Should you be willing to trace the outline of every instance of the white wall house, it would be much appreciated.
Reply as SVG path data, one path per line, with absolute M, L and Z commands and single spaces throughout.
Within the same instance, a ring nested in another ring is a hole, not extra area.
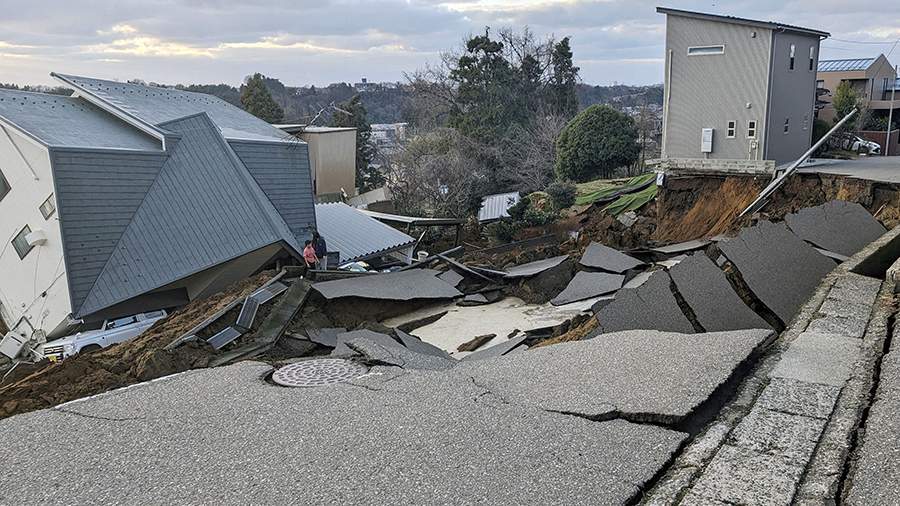
M 307 145 L 216 97 L 170 89 L 52 74 L 75 92 L 69 97 L 0 89 L 0 241 L 0 318 L 15 333 L 28 338 L 38 329 L 53 337 L 64 335 L 78 325 L 155 309 L 172 308 L 217 291 L 280 257 L 299 257 L 303 244 L 315 229 L 314 197 Z

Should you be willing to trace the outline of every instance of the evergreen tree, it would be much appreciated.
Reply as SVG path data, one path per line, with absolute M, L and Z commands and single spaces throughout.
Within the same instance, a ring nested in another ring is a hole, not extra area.
M 375 155 L 375 147 L 371 139 L 371 126 L 368 120 L 367 111 L 359 95 L 355 95 L 349 101 L 337 107 L 341 110 L 334 111 L 331 121 L 331 126 L 338 127 L 351 127 L 356 128 L 356 185 L 362 192 L 379 187 L 385 182 L 383 175 L 375 168 L 370 165 Z
M 569 37 L 565 37 L 554 46 L 551 55 L 552 74 L 548 88 L 549 96 L 548 101 L 556 114 L 569 118 L 573 117 L 578 112 L 579 104 L 577 93 L 577 83 L 579 68 L 573 65 L 573 54 L 570 46 Z
M 242 86 L 241 95 L 241 103 L 246 111 L 269 123 L 277 123 L 283 120 L 283 110 L 273 99 L 266 86 L 266 77 L 259 73 L 256 73 L 247 80 L 246 84 Z

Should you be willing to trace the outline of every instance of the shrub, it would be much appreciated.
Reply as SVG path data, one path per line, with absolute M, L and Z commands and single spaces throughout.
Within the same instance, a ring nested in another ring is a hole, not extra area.
M 575 204 L 577 189 L 576 185 L 570 181 L 561 181 L 557 180 L 550 184 L 545 190 L 549 197 L 555 209 L 560 210 L 570 207 Z
M 640 151 L 637 141 L 638 131 L 632 118 L 606 105 L 593 105 L 578 114 L 562 131 L 557 141 L 557 156 L 555 168 L 558 179 L 583 182 L 602 177 L 610 177 L 617 168 L 630 165 L 637 161 Z
M 515 239 L 515 235 L 520 231 L 520 223 L 509 220 L 501 220 L 487 225 L 486 230 L 488 236 L 496 242 L 501 244 L 511 242 Z

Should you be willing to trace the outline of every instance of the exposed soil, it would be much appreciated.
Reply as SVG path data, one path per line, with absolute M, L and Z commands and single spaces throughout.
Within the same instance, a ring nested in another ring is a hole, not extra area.
M 565 342 L 578 341 L 582 339 L 598 327 L 599 323 L 596 318 L 589 318 L 584 323 L 569 330 L 561 335 L 538 342 L 532 348 L 542 347 Z
M 26 376 L 0 388 L 0 418 L 36 410 L 133 384 L 192 369 L 206 367 L 215 352 L 204 341 L 196 341 L 182 346 L 171 352 L 162 348 L 236 299 L 245 297 L 273 276 L 272 271 L 238 282 L 219 294 L 195 301 L 155 325 L 138 338 L 92 353 L 78 355 L 54 364 L 47 362 L 33 366 L 37 369 Z

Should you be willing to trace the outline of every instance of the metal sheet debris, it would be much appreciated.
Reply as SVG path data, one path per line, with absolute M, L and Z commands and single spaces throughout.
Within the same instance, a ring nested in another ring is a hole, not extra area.
M 642 329 L 686 333 L 695 333 L 694 327 L 682 311 L 670 287 L 671 280 L 667 272 L 660 270 L 654 272 L 644 284 L 634 289 L 623 289 L 617 292 L 615 300 L 599 310 L 595 316 L 599 323 L 599 328 L 587 337 L 595 337 L 600 334 L 625 330 Z
M 588 246 L 579 263 L 584 267 L 598 269 L 620 274 L 628 270 L 644 265 L 644 263 L 619 251 L 599 243 L 593 242 Z
M 730 285 L 723 272 L 704 253 L 697 253 L 687 258 L 671 269 L 669 273 L 678 291 L 692 310 L 701 326 L 708 332 L 747 329 L 767 329 L 771 327 L 766 321 L 750 309 L 740 298 Z
M 820 248 L 849 257 L 885 233 L 886 229 L 859 204 L 835 200 L 815 207 L 805 208 L 797 212 L 785 216 L 785 223 L 794 234 Z
M 328 300 L 346 297 L 356 297 L 372 299 L 403 301 L 418 299 L 444 299 L 460 297 L 462 293 L 447 283 L 437 278 L 438 271 L 423 268 L 356 278 L 337 280 L 313 284 L 313 288 Z
M 719 243 L 719 249 L 735 266 L 741 277 L 756 297 L 785 323 L 790 321 L 815 290 L 822 278 L 836 266 L 834 262 L 817 252 L 805 242 L 789 231 L 785 225 L 763 221 L 755 226 L 743 229 L 737 237 Z
M 242 336 L 244 332 L 233 327 L 227 327 L 214 335 L 207 340 L 207 343 L 211 345 L 214 349 L 218 350 Z
M 650 251 L 663 254 L 672 254 L 683 253 L 700 249 L 705 247 L 713 241 L 709 239 L 695 239 L 697 240 L 688 241 L 654 248 L 650 248 Z
M 567 287 L 551 301 L 551 304 L 558 306 L 587 299 L 614 292 L 622 287 L 625 276 L 617 274 L 612 274 L 600 272 L 596 272 L 578 271 Z

